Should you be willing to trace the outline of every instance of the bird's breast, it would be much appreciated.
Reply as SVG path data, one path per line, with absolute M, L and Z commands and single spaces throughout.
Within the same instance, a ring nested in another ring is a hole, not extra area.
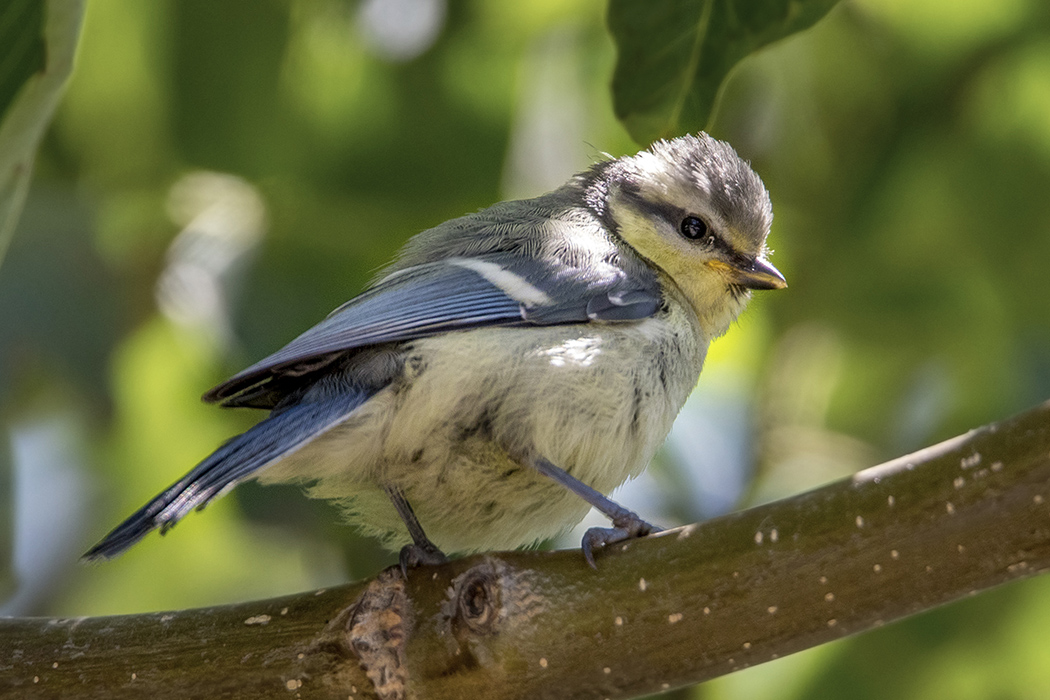
M 378 486 L 394 483 L 406 493 L 430 538 L 451 552 L 514 547 L 551 537 L 581 519 L 589 508 L 584 501 L 528 466 L 528 458 L 541 456 L 606 494 L 630 476 L 640 474 L 662 442 L 698 377 L 707 345 L 683 304 L 669 304 L 666 310 L 645 321 L 469 330 L 415 341 L 403 347 L 402 374 L 341 424 L 314 442 L 294 458 L 272 468 L 264 480 L 317 479 L 310 495 L 326 498 L 351 498 L 350 511 L 373 532 L 404 533 Z
M 414 371 L 400 391 L 391 422 L 386 453 L 392 461 L 404 460 L 406 444 L 424 440 L 429 450 L 441 445 L 449 455 L 481 450 L 488 455 L 495 445 L 514 459 L 542 456 L 598 489 L 608 491 L 642 470 L 660 445 L 698 377 L 707 345 L 683 308 L 672 304 L 669 310 L 641 322 L 597 323 L 543 327 L 481 329 L 416 341 L 408 350 Z

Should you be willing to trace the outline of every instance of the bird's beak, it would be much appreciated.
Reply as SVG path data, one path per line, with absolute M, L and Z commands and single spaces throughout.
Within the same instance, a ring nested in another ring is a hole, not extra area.
M 711 267 L 723 273 L 733 283 L 749 289 L 758 290 L 771 290 L 787 288 L 787 284 L 783 275 L 771 264 L 762 258 L 756 258 L 748 264 L 741 266 L 727 264 L 716 260 L 706 263 Z

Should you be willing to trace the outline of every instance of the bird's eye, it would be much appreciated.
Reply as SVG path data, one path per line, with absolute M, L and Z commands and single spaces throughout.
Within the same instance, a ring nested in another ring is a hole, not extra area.
M 688 216 L 683 219 L 680 226 L 680 231 L 685 238 L 692 240 L 701 240 L 708 236 L 709 229 L 707 224 L 700 218 L 693 216 Z

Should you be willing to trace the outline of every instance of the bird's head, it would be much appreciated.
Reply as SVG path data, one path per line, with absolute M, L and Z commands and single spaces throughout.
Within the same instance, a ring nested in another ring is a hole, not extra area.
M 625 242 L 674 281 L 691 303 L 704 330 L 712 337 L 723 333 L 747 303 L 751 290 L 785 288 L 786 280 L 766 259 L 768 252 L 765 244 L 772 218 L 769 195 L 758 175 L 727 144 L 702 133 L 659 142 L 637 155 L 618 159 L 608 172 L 606 212 Z

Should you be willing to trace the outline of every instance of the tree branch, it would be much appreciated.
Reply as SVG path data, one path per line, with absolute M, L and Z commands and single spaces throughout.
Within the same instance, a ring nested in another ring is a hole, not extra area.
M 540 698 L 544 697 L 625 698 L 704 680 L 868 629 L 1050 567 L 1050 403 L 799 496 L 621 545 L 599 554 L 597 573 L 589 568 L 578 551 L 502 553 L 471 557 L 410 572 L 407 582 L 396 568 L 384 571 L 373 581 L 264 601 L 169 613 L 81 619 L 8 619 L 1 622 L 0 695 L 15 690 L 20 698 L 250 698 Z

